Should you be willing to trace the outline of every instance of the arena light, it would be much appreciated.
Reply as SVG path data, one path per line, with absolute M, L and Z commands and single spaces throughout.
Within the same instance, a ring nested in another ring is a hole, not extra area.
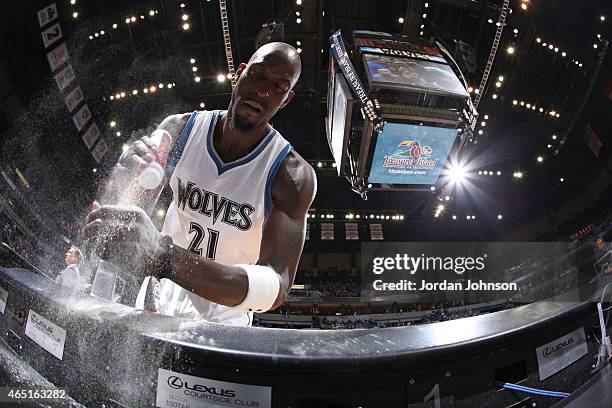
M 198 76 L 197 75 L 194 79 L 196 83 L 199 83 L 201 80 L 202 79 Z
M 73 5 L 77 4 L 76 3 L 76 0 L 70 0 L 70 4 Z
M 164 84 L 163 83 L 159 83 L 158 86 L 158 88 L 164 88 Z
M 186 14 L 183 14 L 181 17 L 183 21 L 187 21 L 189 18 L 190 17 Z
M 148 88 L 144 88 L 143 91 L 143 93 L 147 94 L 149 92 Z
M 452 217 L 453 220 L 456 220 L 457 218 L 456 214 L 455 216 L 454 214 Z
M 156 214 L 159 218 L 163 218 L 165 215 L 165 210 L 163 208 L 159 208 L 156 210 Z
M 197 72 L 198 70 L 199 69 L 195 66 L 193 66 L 192 69 L 193 72 Z
M 124 153 L 128 151 L 126 150 L 129 150 L 129 145 L 127 144 L 123 144 L 122 148 L 122 152 Z
M 498 214 L 497 217 L 498 220 L 502 220 L 503 217 L 502 214 Z
M 218 74 L 216 78 L 219 83 L 225 82 L 226 78 L 227 77 L 223 74 L 222 73 Z
M 521 179 L 523 177 L 523 173 L 519 171 L 515 171 L 517 172 L 514 172 L 513 177 L 517 179 Z
M 440 204 L 439 206 L 438 204 L 437 211 L 438 212 L 439 212 L 443 211 L 445 207 L 443 206 L 445 205 Z
M 493 99 L 497 99 L 498 97 L 498 95 L 494 93 L 492 96 Z
M 116 126 L 116 122 L 115 121 L 111 121 L 110 123 L 110 127 L 113 128 Z
M 321 163 L 323 162 L 318 162 L 317 165 L 317 167 L 321 168 L 323 164 Z
M 205 108 L 205 104 L 206 103 L 202 102 L 199 104 L 200 108 L 203 108 L 201 109 Z
M 302 5 L 302 0 L 296 0 L 296 5 Z
M 302 20 L 301 18 L 297 18 L 296 21 L 297 24 L 301 24 Z
M 300 54 L 302 53 L 302 48 L 299 47 L 295 50 Z
M 79 14 L 79 13 L 75 11 L 76 12 L 73 12 L 72 16 L 74 19 L 78 18 Z
M 150 16 L 154 16 L 155 15 L 155 11 L 154 10 L 150 10 L 149 13 Z
M 564 178 L 562 176 L 560 179 L 560 182 L 564 182 Z
M 606 20 L 606 16 L 602 15 L 600 17 L 600 21 L 604 22 Z
M 515 50 L 515 48 L 511 46 L 509 46 L 506 51 L 507 51 L 507 53 L 511 55 L 514 54 Z
M 537 162 L 540 163 L 541 163 L 545 160 L 544 159 L 542 156 L 538 156 L 537 158 Z
M 121 136 L 121 132 L 119 131 L 117 131 L 116 134 L 117 137 L 120 137 Z
M 403 17 L 399 17 L 398 20 L 399 23 L 402 24 L 403 24 L 405 20 L 404 19 Z
M 130 19 L 131 22 L 135 22 L 136 21 L 136 17 L 134 16 L 133 15 Z
M 454 164 L 456 165 L 451 165 L 449 169 L 449 173 L 451 180 L 455 183 L 462 183 L 465 179 L 466 172 L 464 167 L 458 164 Z
M 444 201 L 449 201 L 450 200 L 450 196 L 446 195 L 444 199 L 446 200 Z
M 182 25 L 183 30 L 185 31 L 189 30 L 190 26 L 190 24 L 188 23 L 186 23 Z
M 552 139 L 555 140 L 557 139 L 557 135 L 552 135 Z
M 400 215 L 400 220 L 404 220 L 404 215 Z

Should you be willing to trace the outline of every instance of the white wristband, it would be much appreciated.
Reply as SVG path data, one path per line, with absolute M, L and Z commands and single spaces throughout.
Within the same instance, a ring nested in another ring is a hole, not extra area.
M 280 277 L 274 270 L 268 267 L 259 265 L 255 265 L 237 264 L 236 266 L 244 269 L 247 273 L 249 284 L 247 294 L 244 300 L 233 308 L 243 311 L 265 312 L 272 307 L 278 296 L 280 289 Z

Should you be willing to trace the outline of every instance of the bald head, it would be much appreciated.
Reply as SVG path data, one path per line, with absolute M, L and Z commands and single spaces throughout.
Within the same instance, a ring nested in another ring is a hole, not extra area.
M 281 42 L 272 42 L 263 45 L 258 49 L 254 53 L 249 60 L 248 65 L 254 62 L 260 62 L 268 58 L 278 59 L 279 60 L 287 65 L 293 75 L 292 76 L 291 87 L 293 88 L 301 73 L 301 62 L 299 54 L 295 48 L 289 44 Z
M 247 64 L 241 63 L 236 72 L 236 85 L 233 90 L 228 113 L 230 119 L 229 126 L 243 133 L 259 129 L 264 136 L 269 126 L 268 122 L 278 111 L 288 105 L 296 94 L 292 90 L 298 80 L 301 72 L 301 61 L 298 53 L 291 45 L 280 42 L 272 42 L 262 46 L 254 53 Z

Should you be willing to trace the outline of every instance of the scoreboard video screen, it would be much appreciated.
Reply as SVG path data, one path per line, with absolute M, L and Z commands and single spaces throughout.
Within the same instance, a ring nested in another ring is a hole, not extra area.
M 368 182 L 374 184 L 413 185 L 435 185 L 459 131 L 455 128 L 436 127 L 409 123 L 385 123 L 383 131 L 378 134 L 374 152 L 371 163 Z
M 369 83 L 372 88 L 402 89 L 451 95 L 467 98 L 469 95 L 466 90 L 452 70 L 448 65 L 434 62 L 376 54 L 364 54 Z

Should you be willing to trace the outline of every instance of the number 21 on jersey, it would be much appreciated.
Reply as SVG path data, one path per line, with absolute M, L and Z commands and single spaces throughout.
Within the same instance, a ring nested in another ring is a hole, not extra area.
M 188 247 L 189 251 L 202 257 L 203 250 L 201 245 L 206 235 L 206 232 L 202 226 L 195 222 L 190 222 L 190 226 L 189 233 L 194 235 Z M 219 237 L 219 231 L 207 228 L 208 234 L 208 239 L 205 257 L 214 261 Z

